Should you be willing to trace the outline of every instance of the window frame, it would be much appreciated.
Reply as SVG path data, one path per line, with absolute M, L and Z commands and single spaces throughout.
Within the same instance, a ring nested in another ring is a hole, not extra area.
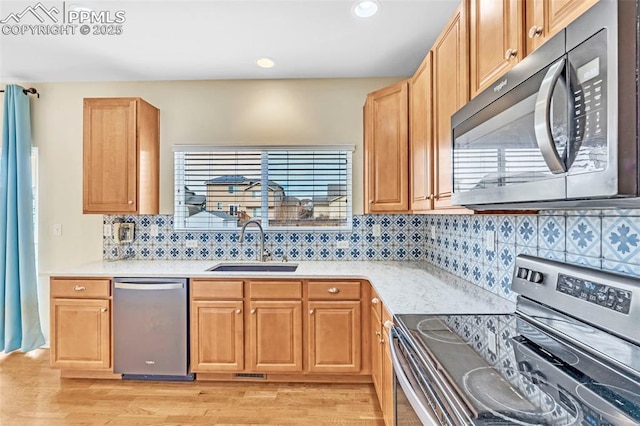
M 306 151 L 312 152 L 327 151 L 336 151 L 347 154 L 346 176 L 347 198 L 346 217 L 343 225 L 325 226 L 270 225 L 268 216 L 261 219 L 261 224 L 265 231 L 278 232 L 302 232 L 317 231 L 331 233 L 351 232 L 353 228 L 353 154 L 355 150 L 355 145 L 242 145 L 238 146 L 222 145 L 174 145 L 173 149 L 174 157 L 174 218 L 176 214 L 176 210 L 179 203 L 178 197 L 184 193 L 182 181 L 178 181 L 180 176 L 177 171 L 178 153 L 210 152 L 214 153 L 227 152 L 254 152 L 259 151 L 267 154 L 272 151 L 291 151 L 295 152 Z M 180 220 L 174 220 L 174 231 L 179 232 L 207 231 L 218 232 L 238 232 L 242 226 L 231 228 L 216 227 L 206 228 L 190 228 L 177 225 Z M 268 185 L 262 185 L 261 194 L 262 203 L 261 212 L 268 203 Z M 267 171 L 264 163 L 262 169 L 263 181 L 268 181 Z

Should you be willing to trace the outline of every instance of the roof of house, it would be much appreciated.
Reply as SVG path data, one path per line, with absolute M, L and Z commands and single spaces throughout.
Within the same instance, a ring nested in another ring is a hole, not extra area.
M 249 179 L 244 176 L 240 175 L 225 175 L 205 181 L 205 185 L 225 185 L 234 184 L 238 185 L 242 184 L 247 185 L 246 191 L 247 190 L 257 185 L 261 184 L 261 179 Z M 269 180 L 268 183 L 270 189 L 277 190 L 284 190 L 282 186 L 275 181 Z

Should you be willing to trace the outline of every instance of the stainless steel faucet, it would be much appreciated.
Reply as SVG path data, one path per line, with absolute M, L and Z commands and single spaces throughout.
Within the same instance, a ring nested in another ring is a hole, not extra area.
M 245 230 L 249 224 L 255 224 L 259 228 L 260 234 L 258 260 L 262 262 L 268 261 L 270 257 L 270 253 L 264 249 L 264 244 L 265 238 L 263 229 L 259 221 L 255 220 L 249 220 L 242 226 L 239 241 L 241 243 L 243 243 Z

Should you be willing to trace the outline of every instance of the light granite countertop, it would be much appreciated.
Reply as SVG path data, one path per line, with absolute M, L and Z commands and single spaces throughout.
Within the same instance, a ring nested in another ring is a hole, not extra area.
M 185 277 L 189 278 L 206 277 L 212 278 L 229 277 L 292 278 L 356 278 L 369 280 L 387 308 L 394 314 L 499 313 L 506 313 L 515 311 L 515 304 L 509 301 L 425 262 L 404 261 L 400 262 L 354 261 L 310 261 L 290 262 L 299 265 L 295 272 L 278 273 L 270 272 L 209 272 L 205 270 L 219 264 L 244 262 L 194 261 L 125 261 L 97 262 L 45 273 L 50 276 L 103 277 Z

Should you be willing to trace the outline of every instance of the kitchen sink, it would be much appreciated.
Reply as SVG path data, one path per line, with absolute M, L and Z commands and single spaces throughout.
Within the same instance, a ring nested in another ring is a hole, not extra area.
M 207 269 L 207 271 L 216 272 L 295 272 L 298 266 L 297 264 L 282 264 L 260 263 L 254 263 L 250 264 L 244 263 L 240 263 L 236 264 L 220 264 L 211 268 Z

